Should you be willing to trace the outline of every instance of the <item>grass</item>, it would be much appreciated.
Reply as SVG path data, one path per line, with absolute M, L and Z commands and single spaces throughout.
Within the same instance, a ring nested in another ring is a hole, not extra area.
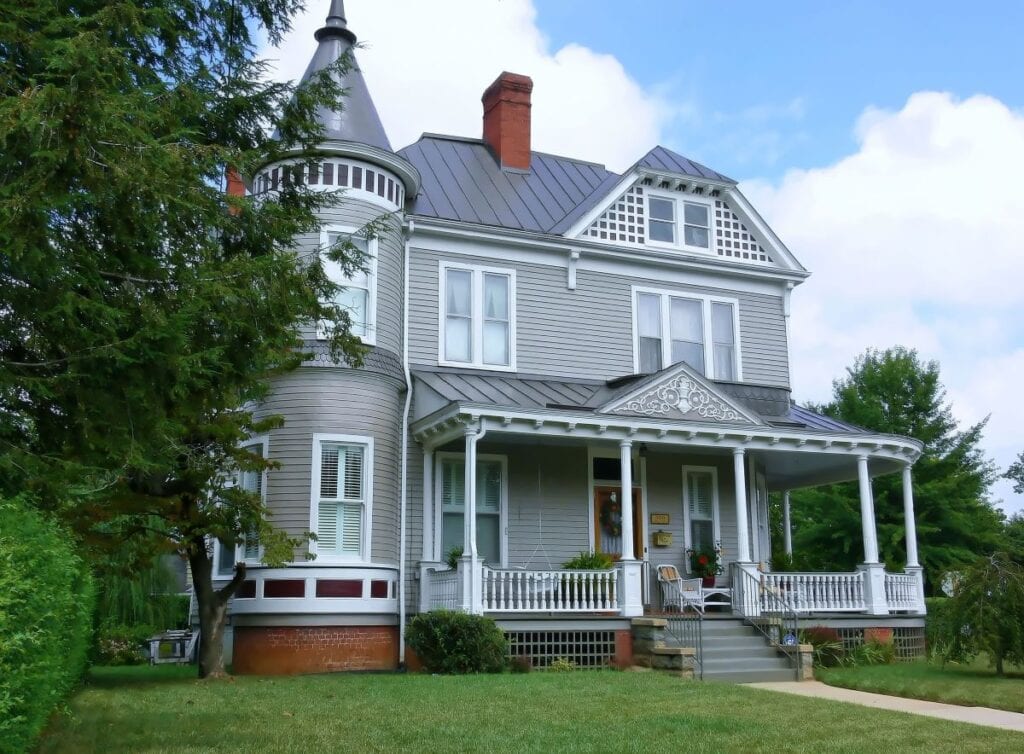
M 98 668 L 45 735 L 40 752 L 288 752 L 335 751 L 372 752 L 425 751 L 550 752 L 559 751 L 637 752 L 684 748 L 689 752 L 765 752 L 964 751 L 1021 750 L 1024 736 L 1010 732 L 729 685 L 688 681 L 653 673 L 583 672 L 461 677 L 344 674 L 281 678 L 240 677 L 229 681 L 201 682 L 194 679 L 192 668 Z
M 942 664 L 923 661 L 919 662 L 847 668 L 820 669 L 816 672 L 820 680 L 831 685 L 870 692 L 970 706 L 980 706 L 1024 713 L 1024 672 L 1009 672 L 1001 679 L 983 660 L 969 665 Z

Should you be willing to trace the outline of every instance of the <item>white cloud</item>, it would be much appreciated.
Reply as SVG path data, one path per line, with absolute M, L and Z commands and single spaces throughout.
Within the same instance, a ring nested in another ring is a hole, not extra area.
M 440 0 L 428 3 L 417 0 L 350 0 L 345 7 L 350 27 L 367 47 L 357 53 L 359 62 L 392 143 L 397 148 L 415 141 L 423 131 L 474 137 L 481 136 L 482 92 L 504 69 L 533 77 L 533 148 L 606 163 L 613 170 L 625 169 L 659 141 L 662 125 L 671 115 L 655 94 L 646 93 L 615 58 L 573 43 L 554 51 L 536 26 L 536 12 L 532 0 Z M 313 32 L 323 24 L 329 3 L 319 0 L 309 3 L 305 14 L 295 20 L 294 27 L 279 50 L 265 50 L 265 57 L 276 60 L 279 78 L 300 79 L 313 50 Z
M 987 96 L 976 96 L 960 101 L 945 93 L 925 92 L 912 95 L 898 112 L 868 109 L 857 123 L 858 150 L 827 168 L 790 171 L 777 186 L 759 181 L 743 186 L 750 199 L 815 276 L 794 293 L 793 347 L 795 392 L 801 399 L 827 399 L 831 381 L 866 348 L 903 344 L 917 348 L 924 358 L 938 359 L 958 419 L 967 424 L 991 415 L 984 446 L 1002 468 L 1024 447 L 1024 408 L 1019 385 L 1024 369 L 1024 194 L 1018 187 L 1024 169 L 1024 115 Z M 1009 511 L 1024 507 L 1024 501 L 1002 483 L 994 490 Z

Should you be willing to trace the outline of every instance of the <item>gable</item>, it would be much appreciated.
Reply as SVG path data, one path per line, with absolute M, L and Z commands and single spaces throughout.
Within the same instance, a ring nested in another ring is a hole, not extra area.
M 610 202 L 607 208 L 580 233 L 578 237 L 619 244 L 646 245 L 646 193 L 653 188 L 663 192 L 668 191 L 713 198 L 711 223 L 714 240 L 714 252 L 717 257 L 774 266 L 775 261 L 764 245 L 719 190 L 706 189 L 674 181 L 661 181 L 649 177 L 640 178 L 624 192 Z
M 668 419 L 739 424 L 763 424 L 762 420 L 726 396 L 686 364 L 680 363 L 669 367 L 624 390 L 598 408 L 597 413 L 640 416 Z

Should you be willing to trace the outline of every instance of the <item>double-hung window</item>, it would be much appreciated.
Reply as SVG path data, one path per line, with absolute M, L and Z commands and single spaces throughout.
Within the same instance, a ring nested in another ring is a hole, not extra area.
M 665 245 L 695 251 L 710 251 L 712 242 L 711 223 L 711 204 L 694 198 L 653 193 L 648 193 L 647 204 L 647 222 L 648 240 L 656 245 Z
M 717 481 L 717 470 L 713 467 L 684 467 L 683 472 L 684 502 L 684 512 L 686 524 L 685 543 L 688 549 L 703 551 L 714 549 L 720 539 L 719 508 Z
M 497 566 L 502 565 L 502 540 L 505 487 L 504 482 L 505 460 L 499 457 L 478 457 L 476 479 L 476 519 L 478 556 L 485 562 Z M 441 523 L 441 558 L 445 557 L 453 548 L 462 548 L 464 543 L 465 507 L 465 462 L 462 456 L 441 457 L 439 464 L 439 491 Z
M 257 532 L 250 532 L 245 534 L 237 546 L 230 546 L 218 539 L 217 544 L 217 576 L 229 577 L 233 575 L 235 564 L 239 558 L 247 562 L 258 562 L 262 555 Z M 265 471 L 238 471 L 233 476 L 230 483 L 258 496 L 263 499 L 265 495 Z M 243 449 L 261 457 L 266 457 L 267 449 L 266 438 L 244 445 Z
M 439 362 L 446 364 L 460 365 L 496 369 L 514 369 L 515 334 L 514 323 L 515 278 L 513 271 L 442 263 L 440 270 L 440 296 L 441 329 Z
M 736 344 L 737 322 L 737 301 L 662 292 L 639 289 L 635 292 L 636 366 L 639 373 L 653 373 L 673 364 L 684 362 L 703 375 L 719 380 L 737 380 L 739 373 L 739 362 Z
M 372 438 L 353 437 L 336 435 L 315 435 L 314 439 L 313 458 L 313 529 L 317 536 L 315 550 L 319 560 L 352 560 L 365 561 L 368 557 L 368 535 L 370 523 L 372 476 Z
M 348 313 L 351 325 L 350 332 L 358 337 L 365 343 L 371 345 L 375 342 L 376 326 L 376 275 L 378 242 L 376 238 L 367 239 L 355 235 L 356 230 L 348 231 L 337 228 L 324 229 L 321 235 L 321 245 L 325 252 L 340 243 L 348 240 L 361 256 L 356 268 L 347 273 L 339 263 L 331 260 L 324 254 L 322 261 L 326 273 L 330 280 L 341 287 L 334 297 L 332 302 Z M 326 328 L 321 327 L 318 334 L 322 338 L 327 336 Z

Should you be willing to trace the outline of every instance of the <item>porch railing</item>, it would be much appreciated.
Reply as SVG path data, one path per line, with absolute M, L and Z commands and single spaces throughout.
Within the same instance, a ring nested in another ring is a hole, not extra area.
M 698 680 L 703 680 L 703 615 L 696 611 L 688 612 L 684 611 L 679 613 L 665 616 L 667 632 L 679 647 L 693 648 L 695 652 L 694 659 L 694 675 Z
M 782 591 L 771 585 L 767 577 L 772 574 L 759 573 L 755 575 L 744 569 L 740 564 L 732 563 L 731 570 L 733 612 L 740 614 L 748 623 L 757 629 L 772 643 L 785 653 L 794 667 L 797 679 L 801 677 L 802 658 L 799 649 L 799 623 L 798 610 Z
M 763 584 L 766 591 L 783 599 L 799 612 L 862 612 L 867 608 L 864 593 L 864 576 L 860 573 L 767 573 L 762 575 Z
M 918 579 L 916 575 L 908 574 L 893 574 L 885 573 L 885 589 L 886 601 L 890 611 L 910 612 L 919 610 Z
M 428 569 L 426 573 L 427 577 L 421 581 L 421 588 L 427 590 L 425 602 L 428 610 L 456 610 L 460 608 L 459 587 L 459 575 L 457 570 L 440 570 Z
M 619 611 L 619 570 L 595 571 L 569 570 L 549 571 L 530 571 L 503 569 L 494 569 L 485 567 L 483 571 L 483 608 L 485 612 L 598 612 Z

